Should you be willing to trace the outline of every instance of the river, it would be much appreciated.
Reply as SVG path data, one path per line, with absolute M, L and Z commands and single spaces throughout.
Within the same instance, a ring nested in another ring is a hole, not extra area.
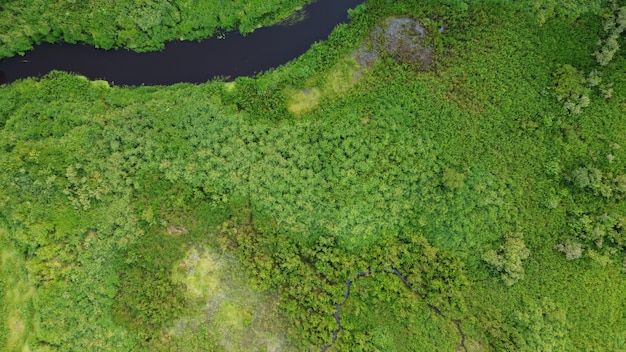
M 325 40 L 337 25 L 348 21 L 347 10 L 355 7 L 365 0 L 319 0 L 302 8 L 307 17 L 297 23 L 260 28 L 245 37 L 237 32 L 228 32 L 220 38 L 214 37 L 199 42 L 183 41 L 168 42 L 162 52 L 138 53 L 123 49 L 108 51 L 81 44 L 41 44 L 25 54 L 0 61 L 0 84 L 12 82 L 24 78 L 41 76 L 53 70 L 60 70 L 76 73 L 92 79 L 102 79 L 116 85 L 167 85 L 182 82 L 203 83 L 216 77 L 226 77 L 231 79 L 241 76 L 249 76 L 281 65 L 303 54 L 317 41 Z

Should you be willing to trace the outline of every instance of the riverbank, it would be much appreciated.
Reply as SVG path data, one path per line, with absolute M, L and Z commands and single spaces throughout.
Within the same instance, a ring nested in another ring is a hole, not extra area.
M 27 77 L 38 77 L 54 70 L 71 72 L 85 76 L 93 80 L 100 79 L 116 85 L 165 85 L 183 82 L 192 83 L 203 83 L 215 78 L 231 80 L 241 76 L 248 76 L 277 67 L 303 54 L 315 43 L 326 39 L 337 25 L 348 21 L 347 10 L 357 6 L 363 0 L 336 1 L 328 0 L 320 0 L 303 8 L 301 20 L 291 23 L 261 28 L 245 36 L 238 32 L 226 32 L 219 36 L 199 41 L 179 41 L 167 43 L 161 51 L 148 53 L 138 53 L 122 49 L 114 50 L 104 50 L 85 45 L 69 44 L 43 44 L 23 55 L 0 61 L 0 83 L 7 83 Z

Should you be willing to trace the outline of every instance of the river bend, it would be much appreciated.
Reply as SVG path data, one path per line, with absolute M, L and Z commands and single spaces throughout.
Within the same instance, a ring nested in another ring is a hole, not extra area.
M 102 79 L 117 85 L 167 85 L 182 82 L 203 83 L 216 77 L 235 78 L 241 76 L 249 76 L 281 65 L 303 54 L 316 42 L 327 39 L 329 35 L 336 26 L 348 21 L 347 10 L 355 7 L 365 0 L 318 0 L 302 9 L 306 15 L 304 19 L 294 24 L 282 25 L 260 28 L 245 37 L 237 32 L 231 32 L 198 42 L 184 41 L 169 42 L 161 52 L 138 53 L 123 49 L 106 51 L 86 45 L 74 44 L 40 44 L 23 56 L 18 56 L 0 61 L 0 84 L 12 82 L 24 78 L 41 76 L 53 70 L 60 70 L 76 73 L 92 79 Z

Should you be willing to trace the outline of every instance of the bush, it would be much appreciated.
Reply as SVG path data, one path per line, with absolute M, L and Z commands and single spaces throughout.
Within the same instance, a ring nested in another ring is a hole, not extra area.
M 500 272 L 502 279 L 507 286 L 511 286 L 524 277 L 523 261 L 529 257 L 530 253 L 525 244 L 522 233 L 517 232 L 504 235 L 505 243 L 500 246 L 498 250 L 488 250 L 483 256 L 483 260 L 494 267 L 496 271 Z
M 599 48 L 593 55 L 601 66 L 606 66 L 611 62 L 614 56 L 620 48 L 618 40 L 619 38 L 626 28 L 626 6 L 623 6 L 616 11 L 614 15 L 608 18 L 603 29 L 608 33 L 608 37 L 606 39 L 598 41 Z

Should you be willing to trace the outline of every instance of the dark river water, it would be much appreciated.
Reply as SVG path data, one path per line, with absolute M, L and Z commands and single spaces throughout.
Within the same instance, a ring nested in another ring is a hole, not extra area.
M 163 51 L 148 53 L 136 53 L 124 49 L 107 51 L 86 45 L 64 44 L 42 44 L 23 55 L 0 61 L 0 83 L 9 83 L 22 78 L 43 75 L 53 70 L 61 70 L 80 74 L 92 79 L 104 79 L 116 85 L 166 85 L 181 82 L 202 83 L 216 77 L 229 77 L 248 76 L 283 64 L 299 56 L 308 50 L 313 43 L 326 39 L 337 24 L 347 22 L 347 10 L 355 7 L 365 0 L 319 0 L 303 8 L 306 14 L 305 19 L 294 24 L 280 25 L 258 29 L 245 37 L 237 32 L 227 32 L 224 39 L 212 38 L 199 42 L 179 41 L 167 43 Z

